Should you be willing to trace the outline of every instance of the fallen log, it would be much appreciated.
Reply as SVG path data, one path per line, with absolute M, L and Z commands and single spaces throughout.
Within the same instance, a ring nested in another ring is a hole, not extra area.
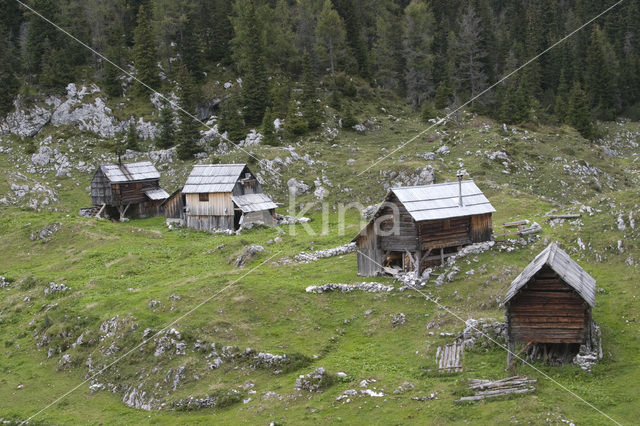
M 580 218 L 581 216 L 581 214 L 556 214 L 558 215 L 552 214 L 554 215 L 548 215 L 548 219 L 550 220 L 555 219 L 573 219 Z
M 526 388 L 510 388 L 498 390 L 480 392 L 473 396 L 459 398 L 456 402 L 472 401 L 476 401 L 480 400 L 513 394 L 522 394 L 531 393 L 535 392 L 535 388 L 531 387 Z

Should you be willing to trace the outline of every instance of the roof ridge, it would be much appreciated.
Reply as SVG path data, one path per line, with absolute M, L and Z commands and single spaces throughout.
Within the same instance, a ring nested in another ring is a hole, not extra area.
M 393 187 L 389 189 L 391 190 L 401 189 L 416 188 L 427 188 L 435 186 L 440 186 L 458 184 L 458 181 L 452 181 L 448 182 L 445 182 L 428 184 L 424 185 L 413 185 L 407 186 Z M 473 179 L 469 179 L 467 180 L 463 180 L 462 183 L 475 183 Z

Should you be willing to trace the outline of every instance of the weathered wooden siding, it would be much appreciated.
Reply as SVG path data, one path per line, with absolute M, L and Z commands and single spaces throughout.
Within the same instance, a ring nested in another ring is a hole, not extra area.
M 127 204 L 142 203 L 148 201 L 148 197 L 144 193 L 145 190 L 151 189 L 159 187 L 159 180 L 152 180 L 136 182 L 120 183 L 112 184 L 111 188 L 113 204 L 126 206 Z
M 363 276 L 374 276 L 381 272 L 380 264 L 382 264 L 382 251 L 379 247 L 378 242 L 378 238 L 373 229 L 373 224 L 370 223 L 356 241 L 358 250 L 357 255 L 358 275 Z
M 179 218 L 184 219 L 184 208 L 183 195 L 181 191 L 176 191 L 170 198 L 166 200 L 162 206 L 163 211 L 166 218 Z
M 260 183 L 254 178 L 250 179 L 241 179 L 237 181 L 232 192 L 234 196 L 251 194 L 262 193 L 262 189 Z
M 401 204 L 393 194 L 388 198 L 388 203 L 392 203 L 397 207 L 398 215 L 394 215 L 394 210 L 391 205 L 387 205 L 380 210 L 379 221 L 379 229 L 383 235 L 378 235 L 378 245 L 382 251 L 386 251 L 415 252 L 418 247 L 418 235 L 416 225 L 410 214 L 402 204 Z M 389 216 L 387 219 L 383 216 Z
M 111 205 L 113 204 L 113 200 L 112 195 L 110 182 L 109 181 L 100 168 L 99 168 L 94 175 L 91 182 L 91 192 L 92 204 L 96 206 L 100 206 L 104 204 Z
M 546 267 L 539 271 L 527 285 L 508 303 L 506 318 L 507 318 L 509 339 L 514 341 L 540 343 L 583 343 L 590 312 L 584 301 L 550 268 Z
M 486 241 L 490 241 L 492 236 L 492 216 L 491 212 L 486 214 L 471 216 L 471 241 L 474 243 L 482 242 Z
M 234 216 L 208 216 L 186 215 L 186 225 L 191 228 L 195 229 L 204 230 L 223 229 L 227 229 L 234 230 Z
M 186 194 L 185 200 L 187 208 L 187 214 L 193 216 L 230 216 L 233 220 L 234 210 L 234 205 L 231 199 L 231 193 L 212 193 L 208 194 L 208 201 L 199 201 L 199 194 L 193 194 Z
M 418 226 L 422 250 L 425 251 L 447 247 L 452 247 L 466 245 L 471 243 L 471 216 L 451 218 L 439 220 L 420 222 Z
M 253 212 L 245 213 L 243 215 L 242 223 L 244 224 L 260 222 L 266 225 L 273 226 L 275 223 L 275 219 L 274 217 L 275 213 L 273 209 L 271 210 L 266 210 Z

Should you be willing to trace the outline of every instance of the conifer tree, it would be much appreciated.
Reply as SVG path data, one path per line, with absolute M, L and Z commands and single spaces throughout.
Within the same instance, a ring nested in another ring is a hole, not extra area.
M 405 74 L 405 80 L 407 95 L 413 107 L 417 109 L 427 97 L 433 93 L 435 88 L 432 75 L 433 69 L 433 57 L 431 50 L 433 39 L 433 33 L 434 19 L 427 3 L 414 0 L 405 8 L 405 25 L 403 35 L 403 54 L 406 65 Z
M 163 149 L 171 148 L 174 144 L 175 132 L 175 127 L 172 110 L 166 102 L 162 108 L 160 112 L 159 118 L 159 122 L 160 132 L 155 142 L 157 147 Z
M 254 3 L 250 2 L 247 13 L 241 24 L 247 26 L 249 31 L 245 48 L 247 53 L 246 62 L 246 66 L 242 73 L 243 74 L 242 93 L 244 112 L 244 118 L 247 125 L 256 125 L 260 124 L 266 107 L 268 104 L 268 84 L 260 38 L 260 34 L 257 22 L 257 18 Z
M 483 69 L 483 63 L 486 53 L 482 48 L 480 36 L 481 30 L 481 22 L 471 4 L 470 3 L 459 20 L 459 30 L 455 44 L 456 56 L 456 72 L 454 78 L 460 91 L 466 93 L 470 98 L 474 98 L 485 87 L 487 77 Z
M 376 31 L 377 39 L 374 44 L 373 53 L 375 68 L 374 74 L 377 84 L 386 89 L 397 90 L 401 95 L 404 88 L 403 72 L 404 70 L 404 59 L 402 45 L 403 33 L 397 29 L 402 27 L 402 20 L 398 17 L 391 13 L 387 13 L 377 18 L 376 23 Z
M 343 20 L 332 5 L 331 0 L 325 0 L 319 16 L 315 32 L 317 41 L 316 48 L 321 65 L 325 68 L 329 69 L 330 74 L 334 75 L 339 62 L 343 61 L 345 53 L 346 37 L 346 32 Z
M 606 42 L 604 33 L 596 26 L 592 33 L 591 42 L 587 52 L 586 64 L 584 80 L 588 100 L 594 111 L 597 117 L 606 120 L 612 120 L 615 116 L 615 99 L 614 76 L 611 68 L 615 61 L 613 57 L 614 53 L 611 48 Z
M 46 49 L 55 50 L 59 48 L 59 34 L 55 28 L 35 14 L 30 14 L 28 18 L 28 31 L 25 46 L 26 53 L 25 58 L 25 68 L 28 73 L 32 74 L 36 74 L 40 73 L 43 63 L 42 57 Z M 46 0 L 34 0 L 29 4 L 42 15 L 54 22 L 58 21 L 59 10 L 57 2 Z
M 530 106 L 526 92 L 526 91 L 521 84 L 514 84 L 507 88 L 506 92 L 500 113 L 501 118 L 505 123 L 512 124 L 516 124 L 524 122 L 530 119 Z
M 219 119 L 219 128 L 220 132 L 227 132 L 228 139 L 235 142 L 244 138 L 245 136 L 244 129 L 244 125 L 241 114 L 239 112 L 240 107 L 236 95 L 224 100 L 221 106 L 221 111 Z
M 446 82 L 447 81 L 441 81 L 437 86 L 434 98 L 434 107 L 439 110 L 446 108 L 449 104 L 449 100 L 450 90 Z
M 140 6 L 137 17 L 137 25 L 134 31 L 134 42 L 133 53 L 134 63 L 136 70 L 136 77 L 146 85 L 154 89 L 159 88 L 159 80 L 157 64 L 157 56 L 154 39 L 149 17 L 143 6 Z M 137 95 L 143 95 L 147 94 L 147 88 L 140 83 L 136 83 L 135 87 Z
M 275 134 L 274 120 L 271 112 L 271 108 L 267 107 L 262 121 L 261 128 L 261 132 L 263 136 L 263 140 L 265 144 L 270 145 L 277 145 L 277 138 Z
M 361 27 L 354 0 L 332 0 L 335 9 L 345 22 L 346 38 L 350 46 L 358 65 L 358 72 L 363 78 L 367 79 L 371 78 L 369 60 L 366 45 L 362 37 Z
M 126 149 L 134 151 L 140 151 L 139 143 L 139 139 L 135 125 L 135 121 L 133 117 L 130 118 L 128 129 L 125 140 L 125 145 Z
M 318 105 L 316 91 L 316 85 L 317 81 L 314 75 L 310 55 L 306 52 L 303 57 L 302 96 L 302 112 L 310 130 L 317 129 L 321 123 L 321 112 Z
M 198 151 L 198 147 L 197 143 L 200 139 L 199 124 L 194 117 L 197 100 L 197 94 L 193 79 L 191 75 L 184 65 L 181 65 L 178 72 L 180 112 L 179 111 L 180 123 L 179 130 L 176 137 L 178 143 L 177 152 L 180 159 L 185 160 L 192 158 Z
M 578 82 L 575 82 L 571 91 L 568 106 L 567 119 L 567 123 L 573 127 L 586 139 L 591 139 L 595 133 L 592 123 L 592 119 L 589 112 L 585 93 Z
M 288 114 L 285 119 L 285 123 L 284 127 L 286 132 L 289 137 L 294 137 L 302 135 L 306 133 L 309 129 L 308 123 L 302 114 L 298 109 L 298 103 L 292 98 L 288 110 Z
M 11 59 L 15 57 L 10 50 L 6 41 L 0 41 L 0 58 L 5 58 L 0 63 L 0 117 L 3 117 L 10 112 L 13 106 L 13 100 L 19 89 L 19 82 L 16 73 L 16 64 L 14 60 Z
M 189 14 L 188 14 L 185 21 L 182 25 L 183 29 L 180 33 L 180 39 L 178 45 L 181 61 L 189 72 L 195 81 L 200 81 L 203 79 L 202 64 L 202 59 L 201 48 L 193 30 L 193 20 Z

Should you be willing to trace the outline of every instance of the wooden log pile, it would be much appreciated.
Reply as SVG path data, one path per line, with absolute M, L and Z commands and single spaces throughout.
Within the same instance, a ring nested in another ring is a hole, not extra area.
M 535 392 L 535 387 L 536 379 L 529 379 L 524 376 L 514 376 L 507 378 L 493 381 L 489 380 L 475 379 L 470 380 L 469 388 L 475 392 L 475 395 L 460 398 L 455 402 L 476 401 L 512 394 L 522 394 Z
M 436 362 L 440 371 L 445 372 L 462 372 L 462 361 L 464 348 L 464 344 L 461 342 L 455 341 L 452 343 L 438 348 L 436 354 Z

